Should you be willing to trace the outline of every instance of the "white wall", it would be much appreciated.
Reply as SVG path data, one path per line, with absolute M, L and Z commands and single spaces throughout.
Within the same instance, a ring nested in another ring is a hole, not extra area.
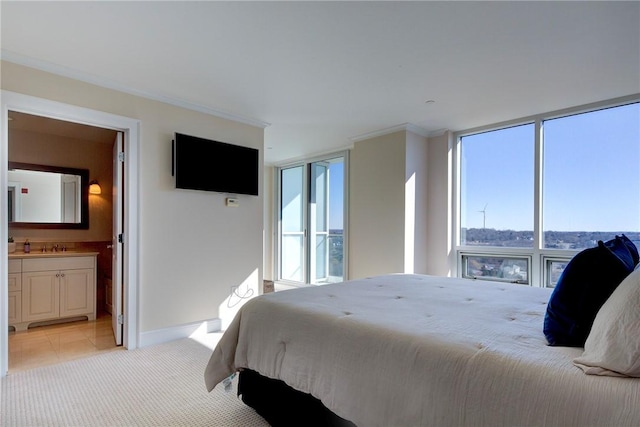
M 237 208 L 226 207 L 224 194 L 175 189 L 171 172 L 171 155 L 170 142 L 175 131 L 260 149 L 260 165 L 263 157 L 264 129 L 112 90 L 2 61 L 2 89 L 88 108 L 140 120 L 139 208 L 140 212 L 139 247 L 140 252 L 139 325 L 141 333 L 219 317 L 233 312 L 242 303 L 229 298 L 233 287 L 240 286 L 241 296 L 248 287 L 258 294 L 262 281 L 263 255 L 263 196 L 238 196 L 240 204 Z
M 428 147 L 427 210 L 427 230 L 428 245 L 426 261 L 426 271 L 430 274 L 442 276 L 447 276 L 451 275 L 450 261 L 451 257 L 451 230 L 452 210 L 451 181 L 452 155 L 449 142 L 452 138 L 452 133 L 448 131 L 442 135 L 429 138 Z
M 355 279 L 373 275 L 403 272 L 405 267 L 404 259 L 405 183 L 406 157 L 406 131 L 394 133 L 356 142 L 350 156 L 349 257 L 349 277 Z
M 411 132 L 407 132 L 406 137 L 405 204 L 405 273 L 427 273 L 427 268 L 429 235 L 427 227 L 430 214 L 428 210 L 428 173 L 429 169 L 428 156 L 428 146 L 426 138 Z
M 349 258 L 350 278 L 354 279 L 378 274 L 397 273 L 448 275 L 448 186 L 450 173 L 446 136 L 429 139 L 407 130 L 403 130 L 356 142 L 351 154 L 350 179 L 350 237 Z
M 275 191 L 274 186 L 275 184 L 274 179 L 275 167 L 271 166 L 264 166 L 264 173 L 263 197 L 264 201 L 264 218 L 263 223 L 264 229 L 263 234 L 264 238 L 263 249 L 264 247 L 263 274 L 265 280 L 275 280 L 274 263 L 274 251 L 273 247 L 275 239 L 274 231 L 274 203 Z
M 350 159 L 349 254 L 349 277 L 355 279 L 373 275 L 402 272 L 404 268 L 404 195 L 405 173 L 405 131 L 391 134 L 355 143 Z
M 232 287 L 240 286 L 240 295 L 248 286 L 260 293 L 263 278 L 273 279 L 273 216 L 272 167 L 265 168 L 260 197 L 240 196 L 239 208 L 227 208 L 224 203 L 225 195 L 175 189 L 170 172 L 170 141 L 174 132 L 182 132 L 262 149 L 264 129 L 103 88 L 10 63 L 2 62 L 2 89 L 13 91 L 137 119 L 141 121 L 140 174 L 140 332 L 153 331 L 232 314 L 239 305 L 233 299 Z M 408 271 L 444 275 L 448 274 L 449 169 L 448 134 L 427 140 L 410 132 L 402 131 L 355 143 L 350 155 L 350 213 L 349 278 Z M 407 179 L 415 175 L 413 215 L 407 209 Z M 409 235 L 407 227 L 408 214 L 414 229 Z

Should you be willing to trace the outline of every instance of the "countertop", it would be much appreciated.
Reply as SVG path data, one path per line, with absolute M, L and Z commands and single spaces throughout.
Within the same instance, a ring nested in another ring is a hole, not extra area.
M 19 259 L 36 258 L 40 258 L 47 257 L 45 258 L 56 257 L 68 257 L 91 256 L 98 255 L 100 252 L 90 251 L 59 251 L 55 252 L 49 251 L 44 253 L 38 250 L 29 253 L 19 252 L 9 253 L 8 256 L 9 259 Z

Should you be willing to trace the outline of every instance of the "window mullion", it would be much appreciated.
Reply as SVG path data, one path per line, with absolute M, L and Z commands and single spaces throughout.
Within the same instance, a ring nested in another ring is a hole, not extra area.
M 543 155 L 544 151 L 543 136 L 543 126 L 541 118 L 535 119 L 534 175 L 534 209 L 533 236 L 534 240 L 533 245 L 533 253 L 531 271 L 532 275 L 532 279 L 531 283 L 535 286 L 543 286 L 544 268 L 542 261 L 541 251 L 543 247 L 542 216 L 542 198 L 544 181 L 543 178 Z

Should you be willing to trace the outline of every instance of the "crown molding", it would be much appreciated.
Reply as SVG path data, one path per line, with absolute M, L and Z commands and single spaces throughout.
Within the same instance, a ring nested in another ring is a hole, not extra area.
M 256 119 L 225 111 L 220 110 L 183 100 L 170 97 L 151 92 L 139 90 L 105 78 L 93 75 L 45 61 L 39 60 L 2 49 L 0 52 L 0 60 L 24 66 L 42 71 L 91 84 L 105 88 L 156 101 L 182 108 L 207 114 L 220 118 L 262 128 L 270 126 L 272 124 Z
M 445 128 L 441 128 L 443 129 L 439 129 L 429 132 L 428 137 L 437 137 L 442 136 L 448 132 L 449 132 L 449 129 Z
M 386 135 L 400 131 L 406 131 L 411 132 L 424 137 L 428 137 L 433 136 L 429 131 L 423 128 L 413 124 L 409 123 L 405 123 L 398 125 L 362 134 L 348 139 L 354 143 L 380 136 Z

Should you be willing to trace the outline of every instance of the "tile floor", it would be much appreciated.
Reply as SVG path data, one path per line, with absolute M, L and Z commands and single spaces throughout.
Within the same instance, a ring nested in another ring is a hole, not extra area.
M 103 352 L 116 350 L 124 348 L 115 345 L 110 314 L 101 312 L 94 321 L 78 321 L 30 328 L 26 331 L 17 332 L 9 331 L 9 373 L 21 371 L 97 354 Z

